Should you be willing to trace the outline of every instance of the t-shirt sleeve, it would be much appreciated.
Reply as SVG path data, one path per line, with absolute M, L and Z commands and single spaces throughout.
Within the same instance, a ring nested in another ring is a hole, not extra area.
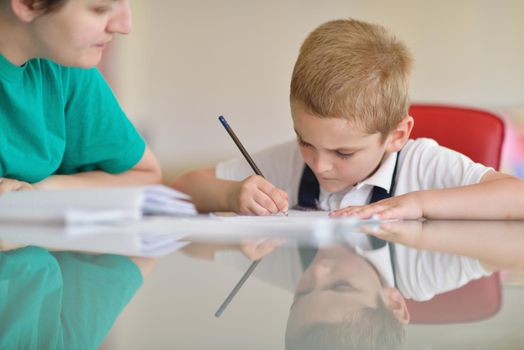
M 409 187 L 413 190 L 417 189 L 433 189 L 463 186 L 479 183 L 482 178 L 485 174 L 493 169 L 482 164 L 474 162 L 466 156 L 460 153 L 445 147 L 441 146 L 435 141 L 431 139 L 417 139 L 408 143 L 405 150 L 401 151 L 401 160 L 405 165 L 401 171 L 410 172 L 401 178 L 409 183 Z
M 492 272 L 488 271 L 483 267 L 479 260 L 472 258 L 444 253 L 425 251 L 420 251 L 400 245 L 396 245 L 397 273 L 397 281 L 399 289 L 404 297 L 418 301 L 422 301 L 431 299 L 436 295 L 457 289 L 463 286 L 472 280 L 491 275 Z
M 145 142 L 123 111 L 110 88 L 100 73 L 96 68 L 90 69 L 70 68 L 64 73 L 63 84 L 66 103 L 65 113 L 66 131 L 66 146 L 63 161 L 57 173 L 68 174 L 96 170 L 101 170 L 111 173 L 119 173 L 127 171 L 139 162 L 145 150 Z

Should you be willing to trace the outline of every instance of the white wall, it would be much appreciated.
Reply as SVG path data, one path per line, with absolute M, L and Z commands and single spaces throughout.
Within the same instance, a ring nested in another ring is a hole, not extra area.
M 196 166 L 202 166 L 230 156 L 236 156 L 238 152 L 215 118 L 222 113 L 226 116 L 247 148 L 252 151 L 292 137 L 287 95 L 290 75 L 300 44 L 310 31 L 323 22 L 332 19 L 350 17 L 381 23 L 394 32 L 408 44 L 416 58 L 411 95 L 415 101 L 437 101 L 522 111 L 524 90 L 524 2 L 519 0 L 490 1 L 486 0 L 397 1 L 357 0 L 225 0 L 221 1 L 187 0 L 133 0 L 134 29 L 130 36 L 118 40 L 110 66 L 114 71 L 116 92 L 129 115 L 145 133 L 161 161 L 164 169 L 177 172 Z

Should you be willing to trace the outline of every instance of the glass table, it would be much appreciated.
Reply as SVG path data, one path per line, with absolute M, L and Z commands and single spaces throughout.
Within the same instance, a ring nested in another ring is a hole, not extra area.
M 197 232 L 187 235 L 177 234 L 174 251 L 156 259 L 156 265 L 133 297 L 140 280 L 127 265 L 129 260 L 113 255 L 48 251 L 42 240 L 20 242 L 21 231 L 14 232 L 12 226 L 0 224 L 0 291 L 5 297 L 0 303 L 0 330 L 4 339 L 22 334 L 25 340 L 40 334 L 40 339 L 65 339 L 56 333 L 60 329 L 73 346 L 83 344 L 104 349 L 357 349 L 524 349 L 524 337 L 520 329 L 523 323 L 524 289 L 524 221 L 405 221 L 351 225 L 316 220 L 301 234 L 295 234 L 287 227 L 272 226 L 265 235 L 257 235 L 221 232 L 211 235 Z M 221 315 L 216 317 L 215 312 L 254 260 L 261 258 L 260 262 Z M 41 285 L 54 280 L 62 278 L 65 287 L 59 296 L 43 297 Z M 37 255 L 43 262 L 48 253 L 64 264 L 43 263 L 39 266 L 23 266 L 30 256 Z M 90 240 L 89 236 L 66 236 L 69 241 L 77 239 Z M 96 273 L 86 267 L 101 266 Z M 78 250 L 70 245 L 62 248 Z

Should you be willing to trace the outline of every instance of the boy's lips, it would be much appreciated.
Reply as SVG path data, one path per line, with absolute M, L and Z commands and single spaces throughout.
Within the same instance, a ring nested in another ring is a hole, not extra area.
M 337 181 L 337 179 L 335 178 L 329 178 L 321 177 L 321 180 L 324 181 Z

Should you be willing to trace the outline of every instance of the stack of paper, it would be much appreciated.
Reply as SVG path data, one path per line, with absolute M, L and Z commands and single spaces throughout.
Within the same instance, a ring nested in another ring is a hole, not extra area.
M 140 218 L 144 215 L 196 215 L 195 206 L 190 201 L 190 197 L 182 193 L 167 187 L 159 185 L 138 187 L 107 187 L 80 189 L 51 190 L 47 191 L 39 190 L 32 191 L 10 192 L 0 196 L 0 221 L 7 222 L 19 222 L 64 223 L 70 225 L 101 223 L 111 223 L 120 221 L 135 220 Z

